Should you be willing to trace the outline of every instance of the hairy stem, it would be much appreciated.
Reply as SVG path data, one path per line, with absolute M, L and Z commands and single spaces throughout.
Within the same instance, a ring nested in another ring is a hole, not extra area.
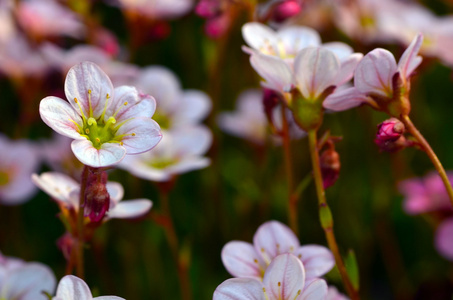
M 453 207 L 453 190 L 451 184 L 443 167 L 441 163 L 429 144 L 423 136 L 418 130 L 415 126 L 410 119 L 408 115 L 404 115 L 401 119 L 409 133 L 416 139 L 423 150 L 429 157 L 440 176 L 444 184 L 448 194 L 450 201 Z
M 325 197 L 325 193 L 323 185 L 323 180 L 320 167 L 319 156 L 317 145 L 317 130 L 311 130 L 308 132 L 310 153 L 312 162 L 313 172 L 317 193 L 320 217 L 320 221 L 326 236 L 329 247 L 333 254 L 345 288 L 351 299 L 352 300 L 360 299 L 358 292 L 353 286 L 347 272 L 345 265 L 341 256 L 339 250 L 334 233 L 333 226 L 333 219 Z

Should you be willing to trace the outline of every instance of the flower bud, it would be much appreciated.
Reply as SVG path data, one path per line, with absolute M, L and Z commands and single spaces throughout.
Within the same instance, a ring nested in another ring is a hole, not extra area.
M 203 18 L 208 19 L 217 17 L 222 13 L 221 4 L 219 0 L 200 0 L 196 6 L 195 9 L 195 13 L 199 16 Z
M 391 118 L 387 120 L 386 120 L 378 125 L 377 127 L 378 131 L 377 130 L 376 140 L 383 141 L 395 141 L 397 140 L 404 134 L 405 128 L 404 124 L 402 122 L 395 118 Z
M 75 247 L 77 243 L 77 240 L 68 232 L 65 233 L 65 234 L 58 239 L 56 243 L 58 247 L 67 261 L 70 261 L 71 259 L 72 252 Z
M 85 196 L 84 215 L 89 217 L 92 222 L 98 222 L 102 220 L 109 208 L 110 202 L 110 196 L 108 192 L 106 187 L 107 179 L 107 173 L 98 169 L 94 169 L 94 171 L 90 171 L 88 177 L 87 187 L 85 192 Z
M 276 108 L 280 101 L 280 97 L 278 93 L 270 89 L 263 88 L 263 105 L 265 114 L 270 124 L 274 125 L 273 114 L 274 109 Z
M 333 185 L 337 180 L 339 176 L 340 168 L 341 168 L 340 157 L 333 147 L 331 147 L 322 152 L 320 156 L 320 164 L 323 181 L 324 189 L 325 189 Z
M 273 11 L 272 14 L 272 19 L 277 22 L 282 22 L 289 18 L 290 18 L 300 13 L 302 9 L 302 5 L 301 1 L 297 0 L 287 0 L 289 1 L 284 1 L 276 6 Z

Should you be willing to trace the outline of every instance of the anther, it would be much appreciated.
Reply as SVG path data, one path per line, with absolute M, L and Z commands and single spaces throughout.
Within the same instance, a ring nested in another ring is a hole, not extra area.
M 134 133 L 130 134 L 133 136 L 136 136 L 136 134 Z
M 120 142 L 120 145 L 123 146 L 125 144 L 122 142 Z
M 89 134 L 89 132 L 90 132 L 88 128 L 85 130 L 86 135 L 87 134 Z
M 106 97 L 107 100 L 108 98 L 109 100 L 110 96 L 107 92 Z
M 254 259 L 254 262 L 258 264 L 258 260 L 256 259 Z
M 261 252 L 265 252 L 265 249 L 263 248 L 261 248 Z
M 91 89 L 88 89 L 88 94 L 91 94 Z
M 278 286 L 280 287 L 281 286 L 281 282 L 278 282 Z
M 289 248 L 290 252 L 292 252 L 294 251 L 294 247 L 292 246 L 290 246 L 290 250 Z
M 100 143 L 100 139 L 98 138 L 95 139 L 97 143 Z
M 125 103 L 124 101 L 124 106 L 128 105 L 128 104 L 127 100 Z
M 76 98 L 74 98 L 75 103 L 78 103 L 78 99 Z

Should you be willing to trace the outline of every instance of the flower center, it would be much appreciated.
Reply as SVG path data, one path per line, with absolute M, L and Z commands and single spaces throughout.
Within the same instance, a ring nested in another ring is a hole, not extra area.
M 175 164 L 177 161 L 177 159 L 173 158 L 156 158 L 158 159 L 153 159 L 153 160 L 148 162 L 148 165 L 153 168 L 158 169 L 164 169 L 170 166 Z
M 92 142 L 93 146 L 97 149 L 99 149 L 103 143 L 110 142 L 114 140 L 117 129 L 115 126 L 116 121 L 114 117 L 110 117 L 106 123 L 102 118 L 95 120 L 92 116 L 84 123 L 83 132 L 85 137 Z
M 168 115 L 162 114 L 157 111 L 156 111 L 154 115 L 153 116 L 153 120 L 157 122 L 160 125 L 161 129 L 169 129 L 171 126 L 171 120 Z
M 8 184 L 10 180 L 10 176 L 8 172 L 4 171 L 1 171 L 0 169 L 0 186 L 4 186 Z

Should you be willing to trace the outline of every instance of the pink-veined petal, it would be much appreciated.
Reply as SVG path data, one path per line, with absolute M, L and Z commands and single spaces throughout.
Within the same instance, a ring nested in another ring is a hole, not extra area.
M 334 78 L 335 79 L 340 68 L 340 62 L 334 53 L 329 50 L 319 47 L 310 47 L 301 50 L 295 58 L 294 69 L 295 76 L 299 90 L 306 99 L 317 99 L 324 91 L 328 87 L 335 84 Z
M 353 53 L 347 58 L 343 61 L 341 63 L 340 69 L 334 81 L 336 86 L 339 86 L 349 81 L 353 76 L 355 70 L 358 64 L 363 57 L 363 53 Z
M 360 105 L 369 101 L 367 97 L 362 93 L 358 91 L 355 87 L 350 87 L 352 88 L 348 88 L 338 91 L 336 91 L 328 96 L 323 102 L 324 108 L 335 111 L 343 111 Z
M 266 265 L 262 260 L 260 256 L 256 251 L 254 247 L 249 243 L 241 241 L 231 241 L 226 244 L 223 248 L 221 254 L 221 258 L 224 265 L 227 270 L 232 276 L 237 277 L 248 277 L 260 279 L 262 278 Z
M 143 94 L 142 96 L 135 87 L 129 86 L 121 86 L 115 88 L 114 95 L 109 104 L 104 117 L 105 121 L 111 116 L 115 117 L 117 123 L 119 123 L 130 118 L 135 117 L 142 117 L 151 118 L 156 110 L 156 102 L 154 98 L 148 95 Z M 114 116 L 115 112 L 117 114 Z
M 115 204 L 116 204 L 121 201 L 124 195 L 124 189 L 122 185 L 118 182 L 116 182 L 109 181 L 106 185 L 107 190 L 110 196 L 110 200 Z
M 182 156 L 196 156 L 203 155 L 210 147 L 212 143 L 212 133 L 207 127 L 199 125 L 200 126 L 194 126 L 181 128 L 172 132 L 168 132 L 165 137 L 168 137 L 171 133 L 171 147 Z
M 301 261 L 295 256 L 289 253 L 279 255 L 273 259 L 271 263 L 266 270 L 263 280 L 263 284 L 266 289 L 266 293 L 270 296 L 269 299 L 292 300 L 298 298 L 297 297 L 303 290 L 305 282 L 305 275 L 304 268 Z
M 242 26 L 242 34 L 244 39 L 249 46 L 256 50 L 260 50 L 264 47 L 273 47 L 277 41 L 277 37 L 275 32 L 267 26 L 257 22 L 250 22 Z M 275 51 L 278 49 L 272 49 Z
M 299 241 L 296 235 L 292 232 L 290 228 L 283 224 L 277 221 L 268 221 L 260 226 L 257 230 L 254 236 L 253 241 L 254 246 L 257 252 L 262 256 L 264 260 L 268 263 L 275 257 L 280 254 L 293 252 L 300 247 Z
M 412 73 L 420 64 L 422 61 L 422 57 L 417 55 L 422 45 L 423 40 L 423 36 L 420 32 L 412 41 L 408 48 L 405 51 L 401 57 L 398 64 L 398 68 L 401 73 L 402 77 L 407 79 Z
M 96 297 L 92 299 L 94 300 L 126 300 L 126 299 L 116 296 L 99 296 L 101 297 Z
M 40 175 L 34 174 L 32 176 L 32 181 L 42 190 L 54 199 L 70 205 L 70 193 L 75 190 L 79 189 L 80 185 L 72 178 L 64 174 L 55 172 L 45 172 Z
M 435 240 L 435 244 L 436 248 L 441 255 L 447 259 L 453 262 L 453 217 L 445 221 L 438 226 L 436 233 Z
M 326 300 L 349 300 L 349 298 L 339 292 L 337 288 L 333 286 L 329 286 L 328 289 L 327 295 L 325 299 Z
M 34 300 L 45 300 L 48 298 L 41 293 L 44 291 L 53 294 L 56 284 L 56 280 L 54 275 L 50 268 L 40 263 L 28 263 L 16 269 L 10 271 L 4 282 L 1 283 L 1 288 L 0 293 L 2 298 L 9 299 Z
M 141 216 L 145 214 L 150 210 L 152 206 L 152 202 L 147 199 L 135 199 L 133 200 L 122 201 L 116 204 L 116 206 L 109 210 L 107 214 L 107 218 L 120 218 L 124 219 L 131 218 L 136 218 Z
M 126 170 L 135 176 L 147 180 L 159 182 L 167 181 L 171 179 L 172 174 L 166 169 L 160 169 L 152 167 L 148 164 L 148 160 L 153 159 L 150 152 L 127 156 L 124 161 L 120 163 L 119 167 Z
M 365 94 L 372 93 L 387 97 L 391 97 L 393 92 L 392 81 L 392 77 L 397 71 L 397 67 L 395 59 L 392 53 L 387 50 L 378 48 L 366 54 L 357 66 L 354 75 L 354 85 L 360 92 Z
M 66 275 L 60 280 L 55 297 L 62 300 L 89 300 L 93 299 L 91 292 L 87 284 L 81 279 L 75 276 L 71 275 Z
M 69 103 L 66 101 L 57 97 L 50 96 L 43 99 L 40 103 L 39 110 L 42 120 L 50 127 L 58 133 L 65 136 L 75 139 L 80 139 L 81 137 L 79 133 L 78 124 L 82 129 L 83 123 L 81 118 Z
M 335 264 L 335 260 L 331 251 L 327 248 L 322 246 L 316 245 L 305 245 L 296 250 L 293 254 L 301 259 L 305 269 L 306 278 L 320 277 L 329 272 L 333 268 Z
M 132 119 L 128 121 L 119 128 L 116 134 L 117 136 L 124 135 L 121 139 L 121 141 L 126 149 L 128 154 L 136 154 L 148 151 L 156 146 L 162 138 L 162 134 L 159 127 L 158 123 L 153 120 L 149 118 L 138 117 Z
M 96 149 L 93 145 L 91 141 L 84 139 L 86 140 L 74 140 L 71 144 L 71 148 L 74 154 L 77 158 L 81 162 L 86 165 L 97 168 L 101 167 L 105 167 L 117 164 L 123 159 L 127 152 L 126 148 L 117 143 L 106 143 L 102 144 L 100 149 Z
M 293 85 L 293 76 L 289 66 L 286 62 L 279 58 L 259 53 L 250 55 L 250 61 L 252 66 L 255 70 L 266 82 L 266 86 L 269 88 L 279 92 L 283 92 L 289 88 Z
M 298 299 L 299 300 L 325 300 L 327 295 L 328 289 L 326 282 L 322 279 L 312 279 L 314 280 L 307 281 L 303 291 Z
M 217 287 L 215 291 L 214 290 L 213 300 L 266 300 L 263 290 L 263 284 L 258 280 L 251 278 L 233 278 L 225 281 Z
M 82 108 L 84 114 L 87 118 L 92 116 L 96 119 L 101 115 L 105 107 L 107 99 L 114 96 L 114 88 L 108 76 L 96 64 L 86 61 L 73 66 L 68 72 L 65 82 L 65 93 L 69 102 L 76 111 L 81 115 L 79 104 Z M 78 103 L 74 102 L 76 97 Z

